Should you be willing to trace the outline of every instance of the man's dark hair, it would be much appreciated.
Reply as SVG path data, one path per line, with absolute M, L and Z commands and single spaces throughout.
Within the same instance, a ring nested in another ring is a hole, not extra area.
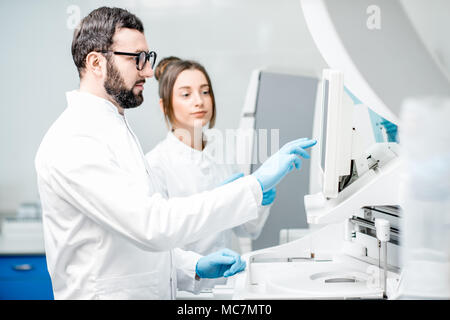
M 72 44 L 72 56 L 81 78 L 85 66 L 85 61 L 86 57 L 90 52 L 95 51 L 110 50 L 113 43 L 113 37 L 116 31 L 121 28 L 128 28 L 137 30 L 143 33 L 144 29 L 142 22 L 133 14 L 124 9 L 118 8 L 101 7 L 93 11 L 81 21 L 74 33 Z

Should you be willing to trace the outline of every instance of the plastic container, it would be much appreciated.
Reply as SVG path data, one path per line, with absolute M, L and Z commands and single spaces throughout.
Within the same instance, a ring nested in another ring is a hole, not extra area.
M 430 98 L 409 99 L 403 104 L 399 129 L 401 150 L 402 170 L 400 189 L 400 204 L 402 209 L 401 230 L 401 256 L 402 272 L 398 298 L 411 299 L 450 299 L 450 97 L 428 97 Z

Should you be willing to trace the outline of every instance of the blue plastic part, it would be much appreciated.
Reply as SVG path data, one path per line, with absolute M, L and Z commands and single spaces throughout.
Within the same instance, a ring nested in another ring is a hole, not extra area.
M 344 86 L 344 92 L 346 92 L 350 97 L 353 101 L 353 102 L 355 105 L 362 104 L 361 100 L 358 99 L 348 88 Z
M 7 255 L 2 255 L 0 258 L 0 300 L 54 300 L 51 280 L 47 270 L 46 260 L 44 255 L 29 256 Z
M 368 108 L 375 140 L 378 143 L 385 142 L 382 132 L 382 127 L 384 127 L 386 131 L 387 137 L 387 142 L 398 142 L 397 134 L 398 132 L 398 127 L 392 123 L 380 116 L 369 108 Z M 344 90 L 349 96 L 352 100 L 355 105 L 362 104 L 362 101 L 357 98 L 348 88 L 344 86 Z

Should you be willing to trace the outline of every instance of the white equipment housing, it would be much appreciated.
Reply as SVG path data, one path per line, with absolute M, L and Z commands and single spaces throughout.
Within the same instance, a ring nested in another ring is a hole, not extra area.
M 215 298 L 253 299 L 289 299 L 294 298 L 341 299 L 380 299 L 386 296 L 392 296 L 397 290 L 399 282 L 399 245 L 398 170 L 397 143 L 374 143 L 372 130 L 358 130 L 372 124 L 363 116 L 367 109 L 362 105 L 355 106 L 345 95 L 342 72 L 325 69 L 321 87 L 329 86 L 329 95 L 334 97 L 330 99 L 324 99 L 324 90 L 318 92 L 313 136 L 318 137 L 321 142 L 326 135 L 327 145 L 320 145 L 311 151 L 311 182 L 317 182 L 311 189 L 317 188 L 318 192 L 305 196 L 305 204 L 308 222 L 311 226 L 310 232 L 300 239 L 286 244 L 256 251 L 243 255 L 248 265 L 246 272 L 239 274 L 228 282 L 227 286 L 216 286 L 213 291 Z M 379 265 L 380 257 L 379 242 L 376 236 L 375 219 L 384 218 L 390 222 L 390 240 L 387 244 L 388 262 L 389 266 L 386 293 L 383 289 L 383 273 Z M 339 182 L 341 176 L 352 176 L 354 181 L 343 187 Z M 359 136 L 359 142 L 353 147 L 353 141 L 358 141 L 352 136 Z M 328 109 L 323 107 L 324 101 L 328 102 Z M 328 130 L 322 130 L 325 123 Z M 371 147 L 362 149 L 362 145 Z
M 319 50 L 331 69 L 324 72 L 322 81 L 329 81 L 328 96 L 318 94 L 313 136 L 321 140 L 326 137 L 326 146 L 319 145 L 311 150 L 311 193 L 304 198 L 310 231 L 300 239 L 280 245 L 248 253 L 242 256 L 248 264 L 246 270 L 231 278 L 225 286 L 216 286 L 212 291 L 214 299 L 377 299 L 402 297 L 399 291 L 401 280 L 400 247 L 399 243 L 401 211 L 399 205 L 399 187 L 400 175 L 399 144 L 390 142 L 373 143 L 367 123 L 367 107 L 351 105 L 343 93 L 344 84 L 375 112 L 392 123 L 401 126 L 399 119 L 400 102 L 409 95 L 449 93 L 448 83 L 418 39 L 398 1 L 390 0 L 359 1 L 301 0 L 302 7 L 308 27 Z M 383 24 L 393 27 L 376 34 L 370 34 L 360 28 L 347 28 L 348 17 L 356 17 L 363 7 L 377 5 L 390 12 Z M 381 241 L 377 237 L 375 219 L 386 220 L 389 226 L 388 235 L 384 229 L 387 251 L 387 269 L 385 274 L 381 266 Z M 244 108 L 251 114 L 254 103 L 252 87 L 257 87 L 255 71 Z M 416 73 L 415 67 L 422 69 L 430 86 L 425 87 L 419 82 L 409 81 Z M 328 113 L 326 129 L 323 124 L 324 112 L 322 107 L 324 100 L 330 98 L 335 105 Z M 242 127 L 252 128 L 252 119 L 244 113 Z M 406 57 L 410 58 L 409 65 L 397 63 Z M 327 152 L 323 168 L 321 147 Z M 369 68 L 370 58 L 379 64 Z M 341 177 L 347 177 L 344 184 L 337 184 Z M 349 121 L 353 121 L 351 132 L 347 131 Z M 339 132 L 340 136 L 333 136 L 331 132 Z M 357 43 L 359 47 L 352 46 L 348 43 Z M 402 43 L 394 40 L 401 37 Z M 366 49 L 358 52 L 361 47 Z M 395 86 L 400 83 L 405 86 Z

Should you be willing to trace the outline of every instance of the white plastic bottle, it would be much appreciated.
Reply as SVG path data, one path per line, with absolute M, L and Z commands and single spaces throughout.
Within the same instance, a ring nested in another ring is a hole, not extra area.
M 401 224 L 401 252 L 402 272 L 398 298 L 409 299 L 450 299 L 450 97 L 428 97 L 430 98 L 409 99 L 403 104 L 401 116 L 401 124 L 399 128 L 402 165 L 402 176 L 400 194 L 400 204 L 403 210 Z

